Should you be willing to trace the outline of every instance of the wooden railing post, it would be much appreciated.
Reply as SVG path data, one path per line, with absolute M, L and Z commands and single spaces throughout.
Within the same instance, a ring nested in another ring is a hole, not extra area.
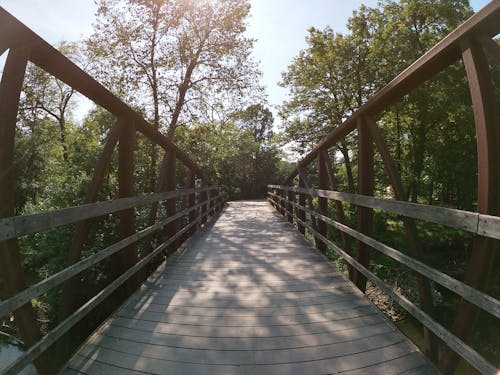
M 174 149 L 170 149 L 166 151 L 167 155 L 166 170 L 166 182 L 165 180 L 166 187 L 165 191 L 175 191 L 177 186 L 176 179 L 176 153 Z M 166 213 L 168 217 L 175 215 L 177 211 L 176 206 L 177 202 L 177 198 L 171 198 L 166 201 Z M 168 238 L 173 237 L 176 233 L 178 224 L 177 220 L 176 220 L 166 225 L 165 232 Z M 175 241 L 167 247 L 167 255 L 175 252 L 178 246 L 178 241 Z
M 374 160 L 374 151 L 372 139 L 363 118 L 358 123 L 358 193 L 362 195 L 372 196 L 374 189 L 374 168 L 373 164 Z M 364 207 L 357 207 L 358 223 L 357 230 L 365 235 L 370 235 L 372 227 L 373 217 L 373 209 Z M 356 256 L 356 260 L 369 269 L 369 260 L 370 250 L 368 245 L 358 241 Z M 355 271 L 353 276 L 353 281 L 360 290 L 366 291 L 366 277 L 359 272 Z
M 282 215 L 284 215 L 284 211 L 281 207 L 282 203 L 283 192 L 281 189 L 277 189 L 276 188 L 275 193 L 277 196 L 277 203 L 279 204 L 277 208 L 279 213 Z
M 321 153 L 323 153 L 323 159 L 325 163 L 326 173 L 327 171 L 330 189 L 334 191 L 338 190 L 337 182 L 335 177 L 334 162 L 330 158 L 326 150 L 322 150 Z M 335 200 L 334 202 L 337 220 L 340 224 L 346 224 L 346 219 L 344 209 L 341 201 Z M 339 230 L 344 249 L 347 253 L 351 254 L 351 242 L 349 236 L 345 233 Z M 349 279 L 352 280 L 354 270 L 351 264 L 347 263 Z
M 215 214 L 215 201 L 213 200 L 212 199 L 209 203 L 209 212 L 210 216 L 214 216 Z M 208 196 L 210 200 L 216 196 L 216 192 L 213 188 L 211 191 L 210 189 Z
M 189 169 L 186 186 L 187 189 L 194 189 L 195 187 L 196 173 L 193 169 Z M 196 197 L 195 193 L 192 193 L 188 195 L 187 203 L 187 207 L 190 208 L 196 205 Z M 188 214 L 188 222 L 189 224 L 193 223 L 196 219 L 196 211 L 194 210 Z M 196 226 L 192 227 L 187 233 L 188 237 L 193 234 L 196 230 Z
M 201 207 L 200 211 L 201 217 L 202 215 L 201 224 L 205 224 L 207 221 L 207 216 L 208 206 L 205 202 Z M 204 191 L 199 194 L 199 201 L 200 203 L 206 201 L 208 197 L 207 191 Z M 202 187 L 206 187 L 206 183 L 202 180 Z
M 287 194 L 287 220 L 291 223 L 293 224 L 294 218 L 294 207 L 291 202 L 295 202 L 295 193 L 292 191 L 288 191 Z
M 324 152 L 319 152 L 317 160 L 318 165 L 318 188 L 323 190 L 328 189 L 328 174 L 326 166 L 327 161 L 325 158 L 326 149 Z M 319 213 L 323 215 L 328 216 L 328 203 L 327 199 L 322 197 L 318 197 L 318 209 Z M 327 227 L 326 223 L 322 220 L 318 220 L 317 225 L 317 231 L 323 236 L 327 237 Z M 317 237 L 315 242 L 316 246 L 321 252 L 325 253 L 327 248 L 326 244 Z
M 305 222 L 306 218 L 306 214 L 305 210 L 301 208 L 297 212 L 297 218 L 303 222 Z M 306 195 L 303 193 L 299 193 L 298 202 L 300 206 L 305 207 L 306 203 Z M 305 235 L 305 228 L 301 223 L 297 222 L 298 231 L 303 235 Z M 299 177 L 299 187 L 304 188 L 305 188 L 305 183 L 303 179 Z
M 112 159 L 114 149 L 119 140 L 120 130 L 116 122 L 109 132 L 107 139 L 98 161 L 94 168 L 92 179 L 89 185 L 85 198 L 85 203 L 92 203 L 96 202 L 98 190 L 105 176 L 106 171 Z M 81 259 L 81 255 L 89 230 L 90 224 L 90 220 L 83 220 L 76 224 L 72 239 L 67 261 L 69 266 L 74 264 Z M 62 302 L 58 320 L 62 321 L 76 309 L 79 295 L 75 292 L 80 286 L 79 279 L 75 277 L 67 281 L 63 287 Z
M 30 49 L 23 47 L 16 47 L 9 51 L 0 83 L 0 218 L 15 216 L 14 175 L 14 152 L 16 121 L 22 87 Z M 26 288 L 27 284 L 22 263 L 21 254 L 17 238 L 4 241 L 0 241 L 0 269 L 7 296 L 11 296 Z M 29 302 L 23 306 L 14 311 L 15 323 L 26 346 L 30 347 L 40 339 L 41 335 L 35 311 Z M 40 373 L 48 373 L 47 367 L 43 360 L 37 360 L 36 365 Z
M 120 132 L 119 137 L 118 160 L 118 173 L 119 197 L 124 198 L 134 196 L 134 156 L 136 141 L 135 129 L 132 121 L 126 118 L 118 118 Z M 135 233 L 135 210 L 132 208 L 124 210 L 119 213 L 119 238 L 123 239 L 132 235 Z M 137 248 L 136 244 L 131 244 L 122 250 L 120 254 L 120 275 L 137 263 L 138 259 Z M 128 295 L 132 294 L 139 285 L 139 280 L 136 274 L 129 279 L 125 285 Z
M 305 170 L 303 170 L 297 165 L 298 172 L 300 180 L 300 182 L 302 182 L 304 188 L 309 189 L 310 189 L 310 186 L 308 178 Z M 311 195 L 309 194 L 304 195 L 306 196 L 307 204 L 309 209 L 314 210 L 313 199 Z M 314 230 L 317 230 L 316 218 L 314 215 L 310 215 L 311 225 Z M 305 219 L 305 212 L 304 214 L 304 221 Z

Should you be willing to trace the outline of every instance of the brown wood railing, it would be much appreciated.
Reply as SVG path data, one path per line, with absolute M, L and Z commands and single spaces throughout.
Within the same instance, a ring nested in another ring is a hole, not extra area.
M 16 326 L 27 351 L 3 371 L 15 374 L 33 361 L 40 373 L 55 373 L 65 359 L 61 351 L 48 352 L 48 348 L 64 347 L 64 341 L 74 348 L 79 343 L 60 339 L 99 306 L 108 314 L 129 296 L 155 268 L 165 255 L 169 255 L 201 225 L 221 211 L 227 197 L 224 190 L 217 186 L 210 186 L 210 180 L 190 157 L 150 124 L 144 118 L 6 11 L 0 7 L 0 54 L 8 53 L 0 84 L 0 270 L 7 296 L 0 304 L 0 318 L 13 313 Z M 15 216 L 14 175 L 14 156 L 16 124 L 24 78 L 29 61 L 85 96 L 115 116 L 116 121 L 109 133 L 99 159 L 96 163 L 83 205 L 30 215 Z M 29 287 L 24 270 L 18 238 L 29 234 L 38 233 L 74 223 L 73 237 L 68 252 L 68 267 Z M 152 195 L 134 196 L 134 153 L 137 132 L 141 133 L 151 142 L 164 149 L 165 155 L 158 176 L 157 190 Z M 113 213 L 119 218 L 118 233 L 119 241 L 82 260 L 82 251 L 87 240 L 92 220 Z M 41 332 L 31 300 L 58 286 L 62 288 L 62 307 L 58 317 L 58 324 L 44 336 Z M 85 289 L 77 277 L 84 271 L 104 260 L 111 262 L 114 275 L 108 275 L 111 283 L 80 306 L 75 291 Z M 99 189 L 112 162 L 113 151 L 118 147 L 118 199 L 96 203 Z M 136 231 L 136 207 L 151 205 L 148 223 L 144 229 Z M 178 160 L 186 173 L 185 185 L 176 181 Z M 164 201 L 166 216 L 158 219 L 158 204 Z M 142 240 L 142 253 L 135 246 Z M 100 322 L 91 321 L 94 327 Z M 112 293 L 114 300 L 108 304 Z M 178 190 L 180 185 L 187 188 Z
M 314 235 L 317 248 L 323 252 L 328 247 L 347 260 L 350 279 L 364 292 L 367 278 L 371 280 L 423 324 L 426 354 L 446 373 L 453 372 L 458 362 L 457 353 L 482 372 L 495 374 L 495 368 L 464 343 L 471 334 L 480 309 L 499 317 L 499 301 L 483 293 L 490 277 L 500 234 L 500 129 L 494 89 L 487 57 L 500 61 L 500 46 L 493 39 L 500 31 L 500 0 L 494 0 L 461 25 L 394 79 L 319 142 L 297 165 L 281 185 L 270 185 L 269 200 L 291 222 L 296 223 L 299 231 L 304 234 L 306 229 Z M 417 204 L 408 203 L 398 171 L 376 120 L 384 110 L 452 64 L 461 60 L 464 64 L 471 95 L 476 133 L 478 169 L 477 184 L 477 213 Z M 471 232 L 475 235 L 464 283 L 454 279 L 420 262 L 422 252 L 414 219 L 423 220 Z M 385 284 L 370 271 L 370 249 L 376 249 L 412 269 L 416 272 L 420 309 Z M 358 134 L 358 195 L 338 192 L 336 178 L 328 150 L 353 132 Z M 370 237 L 374 209 L 401 215 L 405 230 L 409 256 L 387 246 Z M 449 331 L 435 321 L 430 280 L 445 286 L 461 297 L 455 319 Z M 379 153 L 396 200 L 374 199 L 374 153 L 376 148 Z M 357 205 L 357 230 L 346 226 L 342 201 Z M 327 238 L 327 225 L 341 230 L 342 249 Z M 315 189 L 310 189 L 306 170 L 313 162 L 317 163 Z M 334 200 L 337 221 L 328 217 L 328 200 Z M 438 359 L 438 341 L 436 336 L 443 340 L 449 347 Z M 313 196 L 317 201 L 317 210 L 313 204 Z M 305 220 L 308 213 L 310 224 Z
M 81 220 L 77 215 L 84 212 L 85 219 L 95 218 L 106 214 L 116 213 L 122 210 L 178 197 L 197 194 L 199 203 L 190 206 L 179 212 L 124 238 L 93 255 L 81 260 L 57 273 L 29 287 L 0 303 L 0 316 L 4 316 L 18 309 L 53 288 L 58 286 L 82 272 L 128 247 L 163 230 L 169 224 L 184 218 L 186 223 L 183 227 L 177 229 L 174 235 L 169 238 L 140 259 L 127 270 L 69 316 L 29 349 L 6 369 L 6 373 L 18 373 L 26 366 L 34 361 L 46 350 L 56 343 L 59 338 L 74 326 L 122 285 L 162 254 L 171 255 L 167 248 L 187 233 L 198 226 L 210 216 L 213 216 L 223 208 L 226 198 L 220 187 L 209 187 L 198 189 L 191 189 L 155 194 L 148 196 L 119 199 L 111 201 L 73 207 L 66 209 L 6 219 L 0 221 L 1 235 L 8 238 L 14 238 L 19 234 L 27 234 L 49 229 Z M 200 199 L 205 192 L 215 192 L 212 198 Z M 42 220 L 56 218 L 57 223 L 48 224 Z M 202 208 L 208 205 L 214 208 L 211 212 Z
M 370 208 L 376 208 L 385 212 L 405 215 L 407 217 L 420 219 L 424 216 L 441 211 L 439 217 L 452 213 L 450 220 L 431 220 L 456 229 L 464 229 L 465 225 L 456 220 L 462 217 L 473 219 L 469 212 L 409 203 L 401 201 L 387 200 L 358 195 L 322 190 L 276 185 L 269 185 L 269 202 L 292 223 L 296 223 L 298 227 L 307 229 L 317 240 L 316 245 L 320 242 L 333 251 L 355 269 L 361 273 L 414 317 L 478 370 L 486 374 L 496 374 L 496 368 L 462 340 L 454 335 L 408 299 L 369 270 L 368 266 L 364 265 L 346 251 L 327 238 L 326 230 L 322 233 L 307 222 L 304 214 L 301 218 L 299 213 L 305 213 L 326 224 L 341 231 L 347 235 L 386 255 L 419 274 L 434 282 L 443 286 L 483 310 L 500 319 L 500 301 L 444 273 L 429 266 L 422 262 L 367 235 L 295 201 L 295 194 L 314 197 L 321 197 L 342 202 L 352 203 L 359 207 Z M 492 217 L 485 220 L 490 224 L 496 223 L 495 231 L 486 237 L 500 238 L 499 217 Z M 478 233 L 478 226 L 465 229 L 473 233 Z M 413 212 L 414 207 L 419 209 Z

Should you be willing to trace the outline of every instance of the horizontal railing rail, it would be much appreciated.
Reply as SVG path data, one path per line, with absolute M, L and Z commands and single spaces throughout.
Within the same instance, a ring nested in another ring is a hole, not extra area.
M 197 225 L 211 213 L 207 211 L 199 214 L 195 220 L 187 224 L 174 235 L 160 245 L 108 285 L 53 329 L 39 341 L 31 347 L 4 370 L 8 374 L 16 374 L 31 363 L 81 320 L 135 274 L 163 252 L 170 245 L 179 239 L 188 231 Z M 96 254 L 68 268 L 53 276 L 50 281 L 36 285 L 26 290 L 20 298 L 25 299 L 30 295 L 38 294 L 40 290 L 58 285 L 73 275 L 84 270 L 101 260 L 107 258 L 125 246 L 122 244 L 117 247 L 110 246 L 102 251 L 103 255 Z M 160 229 L 168 223 L 173 221 L 204 205 L 214 202 L 214 214 L 220 211 L 225 203 L 225 199 L 221 195 L 205 200 L 194 206 L 180 212 L 176 215 L 143 230 L 119 242 L 128 241 L 127 245 L 140 239 Z M 0 308 L 15 306 L 19 303 L 11 298 L 0 305 Z
M 315 197 L 321 197 L 352 204 L 362 207 L 377 209 L 389 213 L 435 223 L 449 227 L 463 230 L 486 237 L 500 239 L 500 217 L 480 214 L 480 213 L 461 210 L 395 200 L 376 198 L 371 196 L 367 196 L 335 191 L 318 189 L 308 189 L 294 186 L 276 185 L 269 185 L 269 189 L 276 189 L 298 193 L 303 193 Z
M 275 207 L 280 209 L 281 214 L 288 218 L 292 217 L 294 221 L 307 229 L 315 238 L 319 238 L 325 245 L 353 267 L 360 272 L 416 319 L 440 338 L 444 342 L 477 369 L 486 374 L 492 374 L 496 373 L 496 368 L 462 340 L 453 334 L 412 302 L 381 279 L 344 250 L 315 229 L 304 220 L 298 217 L 297 212 L 300 210 L 328 224 L 358 240 L 359 240 L 416 272 L 445 287 L 496 317 L 500 319 L 500 301 L 465 284 L 409 256 L 351 228 L 294 201 L 288 199 L 288 195 L 281 196 L 278 192 L 296 191 L 313 196 L 318 196 L 313 194 L 314 189 L 304 189 L 275 185 L 269 185 L 269 189 L 277 191 L 275 193 L 269 192 L 269 201 Z M 323 191 L 323 196 L 330 195 L 329 199 L 339 199 L 343 195 L 333 194 L 327 194 Z M 328 193 L 337 193 L 332 191 Z
M 88 219 L 94 218 L 131 208 L 143 206 L 153 203 L 177 198 L 195 193 L 215 191 L 219 187 L 207 187 L 205 188 L 189 189 L 125 198 L 86 204 L 50 211 L 26 215 L 17 216 L 0 219 L 0 241 L 49 230 L 65 225 Z
M 449 276 L 444 273 L 433 268 L 397 250 L 378 241 L 371 237 L 359 232 L 348 226 L 319 213 L 309 208 L 292 201 L 287 201 L 287 199 L 273 193 L 268 193 L 272 198 L 277 199 L 283 203 L 280 208 L 286 207 L 286 205 L 291 205 L 296 208 L 304 211 L 329 224 L 337 229 L 366 244 L 372 248 L 390 257 L 400 263 L 425 276 L 431 280 L 443 286 L 478 306 L 494 316 L 500 319 L 500 301 L 490 296 L 471 287 L 464 283 Z M 269 186 L 277 190 L 289 190 Z M 292 213 L 287 207 L 287 212 Z M 276 199 L 272 201 L 276 204 Z
M 127 237 L 95 254 L 84 259 L 33 285 L 13 296 L 5 300 L 0 302 L 0 318 L 20 307 L 51 289 L 61 284 L 65 281 L 114 254 L 126 247 L 148 236 L 157 232 L 168 224 L 173 222 L 192 212 L 197 210 L 208 203 L 217 202 L 219 205 L 220 196 L 216 196 L 178 212 L 174 215 L 162 220 L 155 224 L 141 230 L 132 235 Z M 215 188 L 207 188 L 203 189 L 190 189 L 186 191 L 190 194 L 193 190 L 206 191 L 212 190 Z M 184 191 L 180 191 L 176 194 L 181 197 Z M 163 195 L 171 197 L 174 194 L 165 194 Z

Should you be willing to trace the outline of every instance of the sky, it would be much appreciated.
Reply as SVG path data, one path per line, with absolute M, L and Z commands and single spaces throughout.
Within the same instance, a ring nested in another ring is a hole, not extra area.
M 328 25 L 338 32 L 345 32 L 345 26 L 353 11 L 361 5 L 375 6 L 378 0 L 251 0 L 251 15 L 248 21 L 247 35 L 256 40 L 253 53 L 255 60 L 260 61 L 260 68 L 263 73 L 262 83 L 267 89 L 269 103 L 276 114 L 275 108 L 286 98 L 287 90 L 278 86 L 281 76 L 296 55 L 306 47 L 305 38 L 309 27 L 323 28 Z M 77 41 L 91 34 L 96 7 L 93 0 L 0 0 L 0 5 L 50 43 L 54 45 L 61 41 Z M 489 2 L 488 0 L 471 0 L 471 4 L 476 12 Z M 91 104 L 82 101 L 78 117 L 83 116 Z M 0 61 L 1 68 L 4 61 Z

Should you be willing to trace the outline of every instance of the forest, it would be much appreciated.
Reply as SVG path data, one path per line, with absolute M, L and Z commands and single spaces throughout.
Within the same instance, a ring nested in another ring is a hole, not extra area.
M 283 70 L 280 85 L 288 91 L 287 99 L 275 110 L 267 103 L 266 88 L 262 86 L 259 66 L 252 56 L 253 40 L 245 34 L 251 9 L 249 0 L 190 1 L 186 0 L 99 0 L 92 35 L 79 42 L 60 42 L 56 48 L 139 113 L 189 155 L 210 177 L 214 185 L 225 185 L 231 199 L 266 199 L 268 184 L 280 184 L 301 157 L 402 71 L 473 14 L 468 0 L 381 0 L 376 7 L 360 6 L 349 19 L 346 33 L 336 32 L 334 26 L 304 30 L 306 45 Z M 463 62 L 457 62 L 381 114 L 377 119 L 400 173 L 406 195 L 411 202 L 472 211 L 476 210 L 477 174 L 476 140 L 469 88 Z M 81 94 L 30 63 L 26 72 L 17 122 L 15 153 L 15 191 L 17 216 L 82 204 L 94 167 L 115 120 L 106 110 L 94 105 L 80 117 Z M 468 233 L 424 222 L 417 222 L 427 264 L 461 280 L 471 251 L 472 236 Z M 65 268 L 74 227 L 70 226 L 20 238 L 24 268 L 32 284 Z M 158 146 L 138 135 L 135 152 L 135 194 L 140 195 L 155 192 L 159 170 L 166 157 Z M 340 191 L 357 192 L 357 138 L 350 135 L 331 150 Z M 390 260 L 374 257 L 374 272 L 399 288 L 413 300 L 417 299 L 410 271 Z M 406 248 L 402 223 L 395 215 L 375 212 L 373 237 L 398 249 Z M 492 361 L 498 360 L 500 354 L 494 344 L 498 323 L 484 315 L 473 343 L 479 352 Z M 117 220 L 111 216 L 102 218 L 89 235 L 84 254 L 94 254 L 113 241 Z M 57 288 L 34 302 L 46 331 L 59 321 L 61 290 Z M 375 154 L 375 197 L 395 198 L 379 155 Z M 117 154 L 98 194 L 98 201 L 117 198 Z M 437 290 L 438 316 L 446 326 L 456 306 L 456 295 Z M 82 275 L 90 294 L 109 282 L 105 263 Z M 405 313 L 372 287 L 372 299 L 396 321 L 404 321 Z M 500 94 L 500 63 L 492 58 L 490 62 L 498 109 Z M 488 293 L 498 299 L 500 293 L 500 275 L 495 272 Z M 1 330 L 15 338 L 15 327 L 5 318 Z M 178 188 L 183 189 L 187 172 L 180 167 L 177 171 Z M 346 205 L 347 223 L 355 223 L 356 210 Z M 416 335 L 413 322 L 406 323 L 407 335 Z M 315 168 L 309 169 L 312 188 L 316 186 Z M 338 243 L 342 243 L 338 233 L 332 231 L 329 236 Z M 341 269 L 348 270 L 341 261 L 335 260 Z M 472 370 L 464 365 L 463 374 Z M 494 269 L 500 269 L 497 257 Z

